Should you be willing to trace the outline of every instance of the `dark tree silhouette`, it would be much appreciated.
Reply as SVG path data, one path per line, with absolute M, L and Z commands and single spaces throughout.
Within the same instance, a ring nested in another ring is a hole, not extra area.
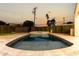
M 49 28 L 49 33 L 53 27 L 54 30 L 55 26 L 55 21 L 56 23 L 55 19 L 51 19 L 53 20 L 49 20 L 48 19 L 47 24 Z
M 74 23 L 70 21 L 68 22 L 66 23 L 68 24 L 72 24 Z
M 47 21 L 49 19 L 49 15 L 47 13 L 46 15 Z
M 6 24 L 8 26 L 11 24 L 8 24 L 10 23 Z
M 52 19 L 51 21 L 51 25 L 54 25 L 54 27 L 56 22 L 55 19 Z
M 32 27 L 34 26 L 34 22 L 32 21 L 26 20 L 23 24 L 24 27 L 28 27 L 28 29 L 29 27 L 28 32 L 30 32 Z
M 51 21 L 49 20 L 47 19 L 49 19 L 49 15 L 47 13 L 46 15 L 47 21 L 47 25 L 50 26 L 51 25 Z
M 52 25 L 51 24 L 51 20 L 48 20 L 47 23 L 48 26 Z
M 0 25 L 5 25 L 7 24 L 3 21 L 0 21 Z

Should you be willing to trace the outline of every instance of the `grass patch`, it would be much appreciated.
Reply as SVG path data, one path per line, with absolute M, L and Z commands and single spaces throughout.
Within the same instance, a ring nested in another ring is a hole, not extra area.
M 9 33 L 0 33 L 0 36 L 7 35 L 16 34 L 12 32 L 7 32 Z

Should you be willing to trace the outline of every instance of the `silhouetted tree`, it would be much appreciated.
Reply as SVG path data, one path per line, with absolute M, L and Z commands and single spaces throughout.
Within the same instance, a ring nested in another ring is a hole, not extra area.
M 0 21 L 0 25 L 5 25 L 7 24 L 3 21 Z
M 47 13 L 46 15 L 47 21 L 49 19 L 49 15 Z
M 55 26 L 56 21 L 55 21 L 54 17 L 51 21 L 51 25 Z
M 32 27 L 34 26 L 34 22 L 32 21 L 26 20 L 23 24 L 24 27 L 28 27 L 28 29 L 29 27 L 28 32 L 30 32 Z
M 46 16 L 45 16 L 47 20 L 47 24 L 49 29 L 49 33 L 50 32 L 51 20 L 49 20 L 49 15 L 47 13 Z
M 70 21 L 68 22 L 66 23 L 68 24 L 72 24 L 74 23 Z
M 48 20 L 47 23 L 48 26 L 52 25 L 51 24 L 51 20 Z
M 9 22 L 8 24 L 5 25 L 9 26 Z
M 49 32 L 53 29 L 54 31 L 55 25 L 55 21 L 56 23 L 55 19 L 51 19 L 53 20 L 49 20 L 48 19 L 47 24 L 49 28 Z

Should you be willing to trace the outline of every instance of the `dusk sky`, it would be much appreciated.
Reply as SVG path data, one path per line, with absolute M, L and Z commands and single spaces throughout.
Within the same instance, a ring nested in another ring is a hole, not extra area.
M 65 17 L 65 21 L 67 22 L 68 21 L 73 21 L 74 19 L 74 13 L 75 7 L 75 3 L 41 3 L 43 4 L 39 3 L 0 3 L 0 20 L 2 20 L 8 23 L 22 23 L 26 20 L 32 20 L 33 22 L 33 15 L 32 11 L 34 7 L 37 7 L 36 24 L 46 24 L 47 18 L 46 20 L 45 14 L 48 13 L 50 17 L 50 20 L 55 17 L 56 19 L 57 24 L 62 24 L 63 23 L 63 19 L 61 18 Z

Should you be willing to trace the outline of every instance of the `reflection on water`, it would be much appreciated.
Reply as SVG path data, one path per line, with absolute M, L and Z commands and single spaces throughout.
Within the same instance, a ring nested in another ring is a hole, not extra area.
M 15 48 L 26 50 L 33 50 L 37 51 L 44 50 L 51 50 L 61 48 L 67 47 L 68 45 L 61 43 L 63 42 L 57 41 L 21 41 L 17 43 L 14 47 Z
M 15 48 L 25 50 L 33 50 L 37 51 L 46 50 L 50 50 L 57 49 L 61 48 L 68 47 L 68 45 L 59 40 L 56 39 L 58 38 L 56 38 L 52 36 L 52 37 L 49 35 L 30 35 L 27 39 L 25 38 L 21 41 L 20 41 L 13 46 Z

